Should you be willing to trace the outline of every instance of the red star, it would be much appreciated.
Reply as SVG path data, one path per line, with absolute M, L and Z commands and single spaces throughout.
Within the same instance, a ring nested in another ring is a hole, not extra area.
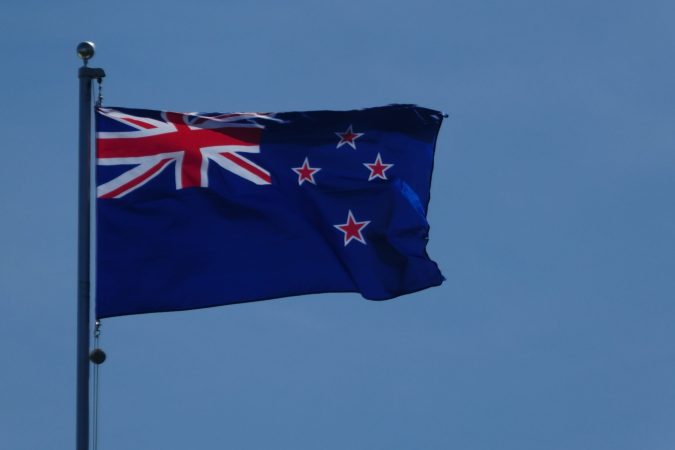
M 387 180 L 387 176 L 386 176 L 385 172 L 395 164 L 384 164 L 381 159 L 381 155 L 378 153 L 376 159 L 374 163 L 363 163 L 371 172 L 369 176 L 368 181 L 370 181 L 376 178 L 380 178 L 386 180 Z
M 348 215 L 347 222 L 343 224 L 335 225 L 333 226 L 344 233 L 344 246 L 347 246 L 352 240 L 356 240 L 366 245 L 365 240 L 362 235 L 361 230 L 371 222 L 369 221 L 362 221 L 360 222 L 356 221 L 351 210 L 349 210 Z
M 310 167 L 307 156 L 302 166 L 303 167 L 293 168 L 291 169 L 298 174 L 298 184 L 301 185 L 306 181 L 316 185 L 314 178 L 315 173 L 321 170 L 320 168 L 314 168 Z
M 334 132 L 340 139 L 336 147 L 337 149 L 346 144 L 356 150 L 356 146 L 355 142 L 357 138 L 361 137 L 365 133 L 357 133 L 353 132 L 353 126 L 350 124 L 348 128 L 345 132 Z

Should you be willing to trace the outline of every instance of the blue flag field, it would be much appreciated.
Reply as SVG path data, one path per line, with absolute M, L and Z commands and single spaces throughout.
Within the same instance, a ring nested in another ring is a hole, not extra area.
M 441 284 L 444 278 L 426 251 L 429 229 L 427 213 L 436 139 L 442 120 L 441 112 L 411 105 L 395 105 L 351 111 L 319 111 L 276 113 L 182 113 L 100 106 L 96 112 L 97 151 L 96 168 L 96 318 L 144 313 L 193 309 L 312 293 L 355 292 L 370 300 L 388 299 Z

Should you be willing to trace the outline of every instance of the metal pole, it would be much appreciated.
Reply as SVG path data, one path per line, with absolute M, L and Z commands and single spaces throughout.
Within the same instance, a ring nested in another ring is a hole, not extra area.
M 92 97 L 91 88 L 93 79 L 98 79 L 105 76 L 103 69 L 96 69 L 87 67 L 87 62 L 94 54 L 94 45 L 90 42 L 81 42 L 77 48 L 78 55 L 83 59 L 84 65 L 78 70 L 79 82 L 79 184 L 78 207 L 79 214 L 78 221 L 78 284 L 77 345 L 76 432 L 76 450 L 87 450 L 89 442 L 89 377 L 90 315 L 90 259 L 91 175 L 90 171 L 91 157 L 91 121 Z

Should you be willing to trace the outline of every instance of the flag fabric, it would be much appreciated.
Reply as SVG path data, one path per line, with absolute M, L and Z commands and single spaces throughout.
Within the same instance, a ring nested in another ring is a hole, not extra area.
M 313 293 L 355 292 L 370 300 L 384 300 L 441 284 L 443 276 L 426 251 L 429 227 L 426 219 L 436 139 L 442 120 L 441 112 L 410 105 L 395 105 L 357 110 L 274 113 L 182 113 L 100 106 L 96 111 L 96 185 L 96 318 L 154 312 L 185 310 Z

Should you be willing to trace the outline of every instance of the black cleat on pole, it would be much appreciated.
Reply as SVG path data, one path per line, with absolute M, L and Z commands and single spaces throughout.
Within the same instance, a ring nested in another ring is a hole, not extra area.
M 77 47 L 77 53 L 83 61 L 83 66 L 78 70 L 79 84 L 79 183 L 78 206 L 78 267 L 77 348 L 76 429 L 76 450 L 88 450 L 89 444 L 89 343 L 90 325 L 90 228 L 91 206 L 91 148 L 92 80 L 105 77 L 104 70 L 87 67 L 88 60 L 94 56 L 94 44 L 90 42 L 82 42 Z

